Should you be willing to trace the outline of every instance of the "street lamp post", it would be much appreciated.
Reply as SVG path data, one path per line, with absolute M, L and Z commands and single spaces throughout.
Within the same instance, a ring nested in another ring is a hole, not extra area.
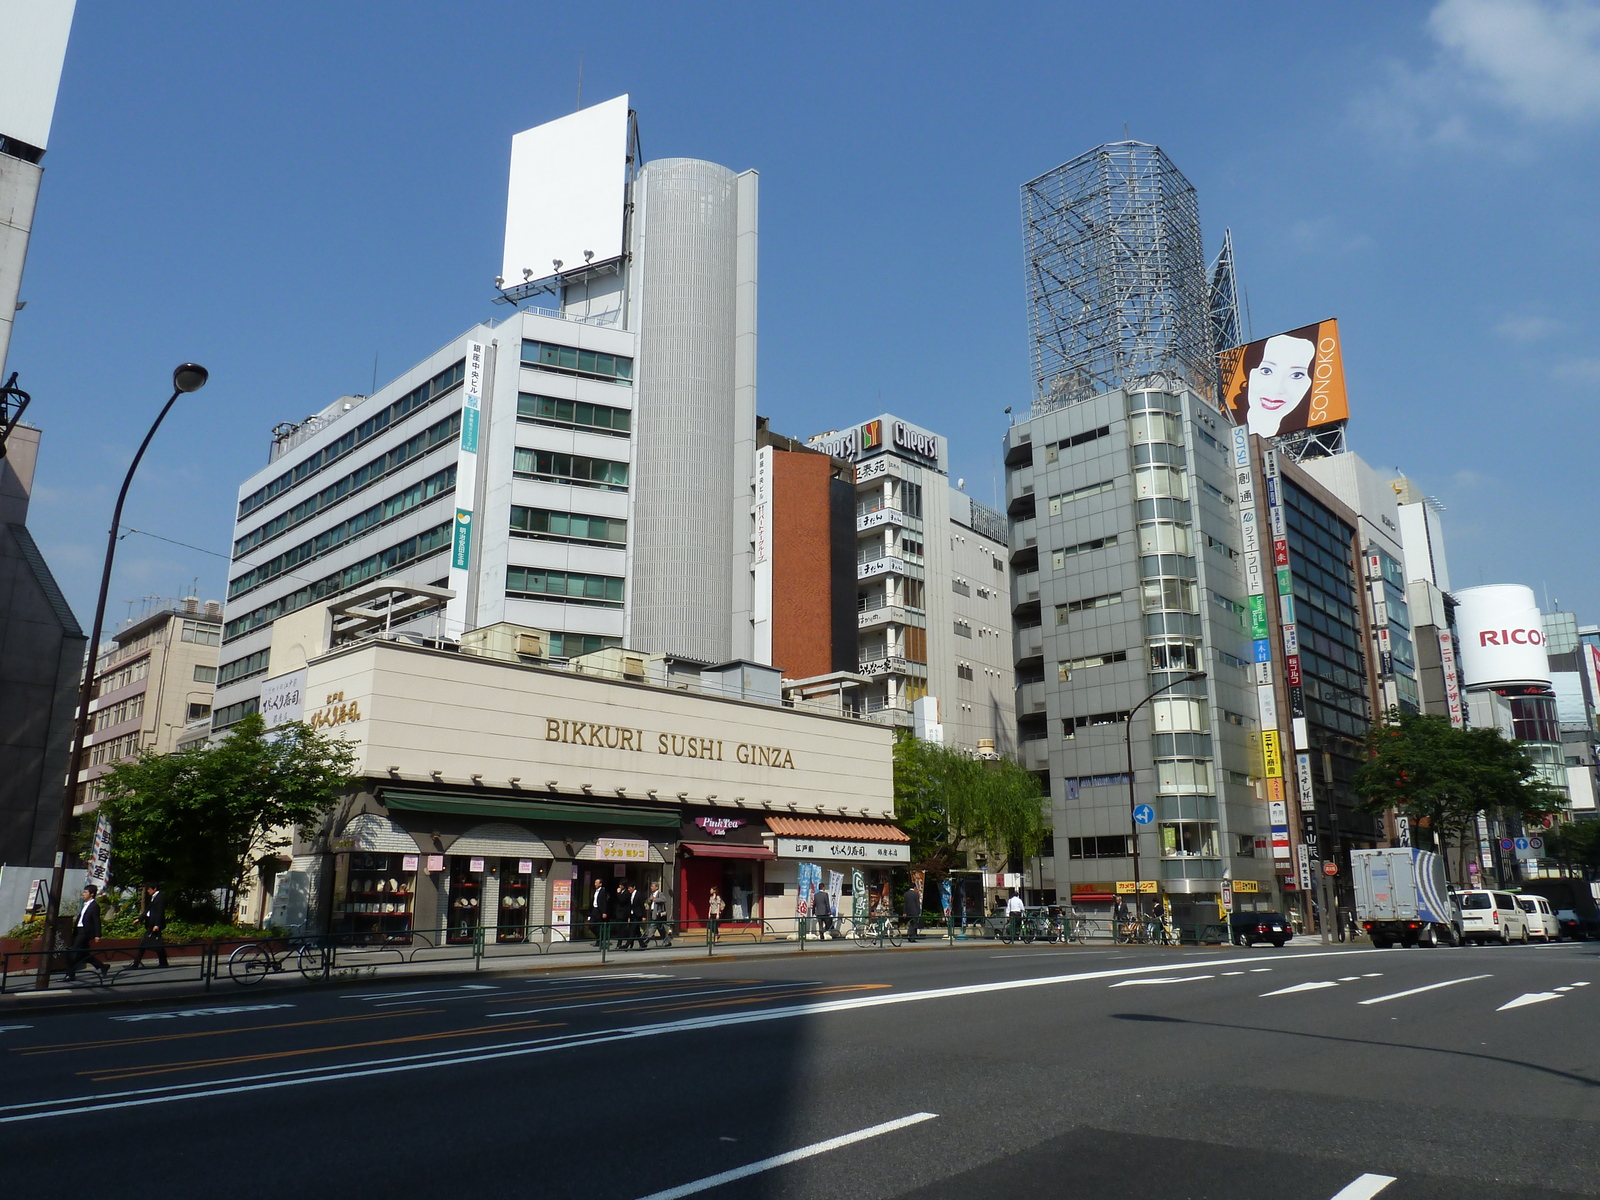
M 1131 740 L 1132 720 L 1139 710 L 1162 693 L 1182 683 L 1202 681 L 1207 677 L 1205 672 L 1196 671 L 1172 680 L 1153 691 L 1130 710 L 1126 719 L 1125 738 L 1129 795 L 1129 811 L 1132 836 L 1135 912 L 1135 919 L 1142 918 L 1142 902 L 1139 839 L 1139 828 L 1136 813 L 1138 805 L 1135 783 Z
M 173 372 L 173 393 L 160 411 L 132 459 L 118 495 L 109 532 L 103 570 L 76 715 L 58 828 L 57 840 L 35 983 L 36 991 L 48 988 L 56 922 L 60 912 L 66 857 L 71 848 L 71 829 L 78 782 L 90 720 L 89 706 L 92 699 L 98 653 L 123 508 L 131 482 L 143 456 L 167 414 L 180 394 L 196 392 L 208 381 L 208 371 L 196 363 L 182 363 Z

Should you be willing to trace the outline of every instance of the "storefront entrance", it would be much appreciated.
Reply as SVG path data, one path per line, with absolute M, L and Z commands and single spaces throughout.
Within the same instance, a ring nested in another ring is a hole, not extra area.
M 686 928 L 704 929 L 710 914 L 709 903 L 713 887 L 723 899 L 722 927 L 757 924 L 762 920 L 762 862 L 754 859 L 691 855 L 680 859 L 679 888 L 679 915 Z

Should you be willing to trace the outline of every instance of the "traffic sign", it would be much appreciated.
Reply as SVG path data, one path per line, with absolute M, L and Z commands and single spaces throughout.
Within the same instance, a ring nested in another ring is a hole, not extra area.
M 1336 862 L 1331 860 L 1327 860 L 1323 862 L 1322 869 L 1325 875 L 1332 876 L 1336 876 L 1339 869 Z
M 1231 910 L 1233 902 L 1233 886 L 1230 880 L 1224 879 L 1221 884 L 1221 902 L 1224 907 Z
M 1505 850 L 1510 850 L 1514 848 L 1514 841 L 1510 838 L 1503 838 L 1501 841 L 1501 848 Z
M 1145 804 L 1140 804 L 1133 809 L 1134 820 L 1140 825 L 1147 825 L 1153 822 L 1155 814 L 1152 806 Z
M 1535 836 L 1527 839 L 1529 848 L 1533 850 L 1542 850 L 1544 842 L 1542 838 Z

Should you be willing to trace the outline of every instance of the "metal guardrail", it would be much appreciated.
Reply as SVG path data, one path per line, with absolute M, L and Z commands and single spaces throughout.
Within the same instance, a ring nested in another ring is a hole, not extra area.
M 108 968 L 102 977 L 84 961 L 76 971 L 92 985 L 120 990 L 144 985 L 194 982 L 208 992 L 218 980 L 251 986 L 274 974 L 299 974 L 305 978 L 328 980 L 378 974 L 383 969 L 457 962 L 477 970 L 523 958 L 596 955 L 603 964 L 619 954 L 674 949 L 707 953 L 744 946 L 787 946 L 798 952 L 819 947 L 894 948 L 911 939 L 903 916 L 845 916 L 706 921 L 581 922 L 574 926 L 538 925 L 451 927 L 384 933 L 341 933 L 299 936 L 264 934 L 163 944 L 169 966 L 161 967 L 158 952 L 135 945 L 92 948 L 91 954 Z M 1014 926 L 1006 913 L 980 917 L 937 916 L 919 923 L 918 939 L 953 944 L 981 940 L 1028 944 L 1111 943 L 1114 932 L 1110 919 L 1066 913 L 1048 916 L 1031 911 Z M 33 990 L 39 949 L 0 952 L 0 994 Z M 51 966 L 52 979 L 63 975 L 76 954 L 58 939 Z M 1225 924 L 1195 928 L 1185 940 L 1229 940 Z M 142 957 L 142 969 L 130 969 Z

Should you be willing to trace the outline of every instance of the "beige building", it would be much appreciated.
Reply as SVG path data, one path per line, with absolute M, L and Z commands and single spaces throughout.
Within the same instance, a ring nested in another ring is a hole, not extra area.
M 580 936 L 595 914 L 595 893 L 633 883 L 643 895 L 659 883 L 679 921 L 705 922 L 712 888 L 725 900 L 724 923 L 757 923 L 794 917 L 802 861 L 818 864 L 823 887 L 836 872 L 847 895 L 887 895 L 891 867 L 909 862 L 909 838 L 893 826 L 891 728 L 784 699 L 777 669 L 743 661 L 714 665 L 614 648 L 567 660 L 547 656 L 548 633 L 509 624 L 470 632 L 459 645 L 385 633 L 391 602 L 401 611 L 439 602 L 444 590 L 388 582 L 282 619 L 275 628 L 261 706 L 269 726 L 296 719 L 353 742 L 361 786 L 332 809 L 313 841 L 296 843 L 293 858 L 255 899 L 275 923 L 391 938 L 437 929 L 449 940 L 516 941 Z
M 147 749 L 166 754 L 185 742 L 208 733 L 215 684 L 223 611 L 219 602 L 188 598 L 166 602 L 125 625 L 102 651 L 97 663 L 94 697 L 90 704 L 91 730 L 85 744 L 85 763 L 79 774 L 79 798 L 75 812 L 91 811 L 98 798 L 95 781 L 115 764 Z

